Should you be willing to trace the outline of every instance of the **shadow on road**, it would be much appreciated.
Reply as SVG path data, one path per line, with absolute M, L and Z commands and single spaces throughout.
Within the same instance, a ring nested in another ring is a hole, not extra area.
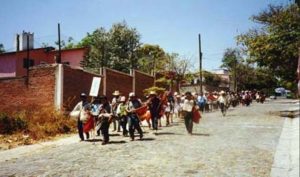
M 120 136 L 120 134 L 116 133 L 112 134 L 109 134 L 109 136 Z
M 141 139 L 137 140 L 139 141 L 152 141 L 156 139 L 154 138 L 143 138 Z
M 200 133 L 193 133 L 192 136 L 210 136 L 210 134 Z
M 89 139 L 84 141 L 88 142 L 99 142 L 103 140 L 101 139 Z
M 182 135 L 184 134 L 180 134 L 171 132 L 158 132 L 154 134 L 157 135 Z
M 123 144 L 127 142 L 123 140 L 121 141 L 109 141 L 109 144 Z

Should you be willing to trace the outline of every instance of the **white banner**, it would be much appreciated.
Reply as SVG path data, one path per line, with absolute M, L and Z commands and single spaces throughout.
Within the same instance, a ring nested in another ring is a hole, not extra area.
M 95 97 L 99 96 L 98 95 L 99 90 L 101 82 L 101 78 L 99 77 L 93 77 L 93 79 L 89 95 Z

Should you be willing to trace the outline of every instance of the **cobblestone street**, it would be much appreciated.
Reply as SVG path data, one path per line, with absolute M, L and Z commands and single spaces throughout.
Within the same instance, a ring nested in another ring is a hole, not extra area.
M 280 102 L 279 100 L 260 104 L 255 103 L 248 107 L 229 108 L 226 117 L 222 117 L 219 111 L 204 114 L 199 125 L 194 124 L 194 135 L 190 136 L 186 132 L 183 122 L 179 119 L 175 119 L 175 123 L 170 127 L 163 127 L 156 135 L 146 127 L 143 127 L 145 133 L 143 141 L 138 140 L 131 142 L 128 137 L 123 137 L 115 132 L 111 132 L 110 144 L 102 146 L 99 139 L 95 142 L 79 142 L 77 135 L 59 141 L 37 146 L 27 146 L 0 152 L 0 176 L 148 176 L 235 176 L 270 176 L 272 166 L 275 152 L 282 129 L 284 118 L 277 116 L 276 111 L 289 107 L 289 104 Z

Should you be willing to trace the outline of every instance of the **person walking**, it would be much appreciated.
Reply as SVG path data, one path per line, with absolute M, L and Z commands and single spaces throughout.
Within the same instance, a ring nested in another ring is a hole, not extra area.
M 101 102 L 100 109 L 104 109 L 105 111 L 105 113 L 111 114 L 111 106 L 106 96 L 101 96 L 100 99 L 100 104 Z M 99 128 L 97 131 L 97 134 L 99 137 L 101 129 Z M 100 127 L 102 126 L 98 126 L 96 127 Z M 100 125 L 102 124 L 101 122 Z
M 128 117 L 129 131 L 130 136 L 132 141 L 134 141 L 135 137 L 134 138 L 134 133 L 135 129 L 139 132 L 140 136 L 140 139 L 144 138 L 143 137 L 143 132 L 140 126 L 140 121 L 135 111 L 142 106 L 141 101 L 136 97 L 134 92 L 131 92 L 129 95 L 129 100 L 127 106 Z
M 80 96 L 81 101 L 77 103 L 72 112 L 78 112 L 77 121 L 77 127 L 79 136 L 81 141 L 84 141 L 83 127 L 84 123 L 88 120 L 89 116 L 90 105 L 88 101 L 87 100 L 87 95 L 85 93 L 81 93 Z M 86 135 L 86 139 L 89 139 L 89 134 L 87 131 Z
M 172 123 L 173 123 L 173 118 L 174 110 L 175 100 L 173 95 L 171 91 L 169 91 L 167 95 L 167 104 L 165 109 L 166 125 L 167 126 L 171 125 L 169 124 Z
M 101 104 L 100 103 L 100 99 L 99 97 L 95 97 L 92 102 L 91 107 L 91 115 L 93 116 L 94 120 L 94 127 L 96 130 L 94 131 L 99 132 L 99 134 L 96 135 L 100 136 L 99 128 L 98 130 L 96 126 L 98 121 L 98 116 L 99 118 Z
M 193 109 L 195 105 L 195 102 L 193 97 L 192 96 L 191 92 L 186 92 L 185 94 L 185 98 L 183 103 L 184 119 L 186 129 L 189 134 L 192 135 L 193 127 Z
M 121 127 L 120 123 L 119 119 L 120 120 L 116 112 L 118 105 L 120 102 L 120 93 L 117 89 L 116 91 L 114 91 L 112 95 L 113 95 L 113 98 L 111 103 L 112 113 L 114 118 L 112 122 L 113 122 L 113 125 L 114 131 L 120 132 L 120 127 Z
M 220 105 L 220 108 L 223 116 L 227 115 L 226 114 L 226 99 L 225 92 L 223 91 L 221 91 L 219 96 L 217 100 L 219 105 Z
M 157 96 L 156 92 L 155 91 L 151 91 L 149 95 L 149 99 L 147 103 L 148 106 L 151 114 L 151 118 L 152 126 L 153 130 L 158 130 L 158 120 L 161 106 L 160 105 L 160 100 Z
M 122 128 L 123 134 L 123 136 L 128 136 L 128 131 L 126 127 L 127 123 L 127 118 L 128 120 L 127 116 L 126 105 L 126 97 L 124 96 L 123 95 L 120 99 L 120 103 L 117 108 L 117 111 L 116 112 L 118 116 L 120 119 L 120 123 Z
M 197 101 L 199 108 L 202 113 L 204 112 L 205 104 L 206 106 L 207 99 L 204 94 L 203 96 L 203 93 L 200 93 L 200 94 L 197 99 Z
M 100 123 L 100 128 L 102 136 L 103 136 L 102 145 L 105 145 L 109 143 L 109 126 L 112 119 L 112 115 L 111 113 L 107 113 L 106 109 L 105 109 L 102 107 L 100 111 L 99 117 Z

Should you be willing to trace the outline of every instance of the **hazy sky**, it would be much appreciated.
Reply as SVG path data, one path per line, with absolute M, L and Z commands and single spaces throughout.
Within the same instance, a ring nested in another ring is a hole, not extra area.
M 203 64 L 203 68 L 207 70 L 217 69 L 220 65 L 225 48 L 236 46 L 235 36 L 240 33 L 257 26 L 248 19 L 252 16 L 267 8 L 268 4 L 278 4 L 285 5 L 291 2 L 288 0 L 1 0 L 0 13 L 0 43 L 3 43 L 6 50 L 14 50 L 14 37 L 16 33 L 21 33 L 23 30 L 33 32 L 35 36 L 35 47 L 39 47 L 43 43 L 47 43 L 52 44 L 57 38 L 57 22 L 61 24 L 62 39 L 66 39 L 70 36 L 74 38 L 76 42 L 80 41 L 88 32 L 93 32 L 96 28 L 101 27 L 110 28 L 113 23 L 120 22 L 125 20 L 130 27 L 135 27 L 141 35 L 141 39 L 142 43 L 158 44 L 168 52 L 176 52 L 183 56 L 189 57 L 191 61 L 197 68 L 198 64 L 198 34 L 201 33 L 202 40 Z

